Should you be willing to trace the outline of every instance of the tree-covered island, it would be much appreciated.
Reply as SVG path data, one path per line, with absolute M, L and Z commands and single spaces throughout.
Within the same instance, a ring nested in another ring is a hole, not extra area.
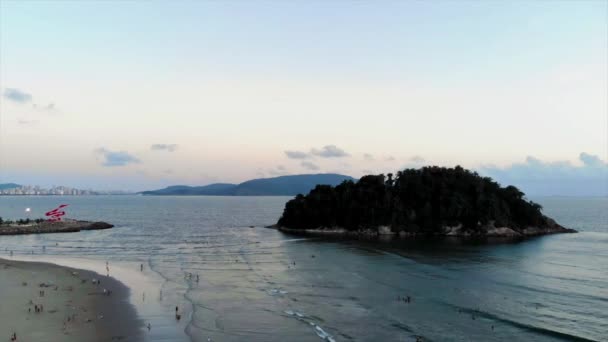
M 397 234 L 404 236 L 442 235 L 449 236 L 490 236 L 521 237 L 557 233 L 576 232 L 560 225 L 542 214 L 540 205 L 526 199 L 524 194 L 514 186 L 501 187 L 497 182 L 458 166 L 451 168 L 431 166 L 418 169 L 406 169 L 395 174 L 365 176 L 357 181 L 346 181 L 336 186 L 318 185 L 306 195 L 298 195 L 287 203 L 282 216 L 276 226 L 283 231 L 351 234 Z

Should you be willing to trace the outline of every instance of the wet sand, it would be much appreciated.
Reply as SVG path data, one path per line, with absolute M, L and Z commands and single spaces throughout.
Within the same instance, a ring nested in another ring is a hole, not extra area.
M 129 302 L 129 289 L 115 279 L 88 271 L 35 262 L 23 262 L 0 259 L 0 340 L 9 341 L 14 332 L 17 336 L 17 341 L 142 341 L 144 337 L 144 326 L 142 321 L 138 319 L 134 308 Z M 92 279 L 100 280 L 100 284 L 93 284 Z M 42 306 L 42 311 L 36 312 L 36 306 Z M 112 294 L 104 293 L 104 289 Z

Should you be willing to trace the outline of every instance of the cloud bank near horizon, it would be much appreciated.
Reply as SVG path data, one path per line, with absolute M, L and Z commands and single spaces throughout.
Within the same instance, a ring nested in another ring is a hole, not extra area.
M 552 161 L 545 161 L 529 155 L 525 160 L 505 166 L 485 165 L 474 167 L 466 167 L 477 172 L 484 176 L 491 177 L 503 186 L 514 185 L 521 189 L 528 197 L 543 196 L 608 196 L 608 162 L 597 155 L 581 152 L 576 162 L 564 160 Z M 259 169 L 257 173 L 253 172 L 251 176 L 242 179 L 202 178 L 198 181 L 192 178 L 181 180 L 182 175 L 179 169 L 172 169 L 172 180 L 164 179 L 160 182 L 153 172 L 136 172 L 129 177 L 128 170 L 123 168 L 127 173 L 121 175 L 125 177 L 138 178 L 137 182 L 130 182 L 131 185 L 138 184 L 135 189 L 125 188 L 125 190 L 146 190 L 152 187 L 161 185 L 165 186 L 184 182 L 195 185 L 204 185 L 210 182 L 239 182 L 251 179 L 303 173 L 279 164 L 274 167 Z M 95 154 L 102 169 L 108 168 L 123 167 L 136 164 L 145 165 L 138 157 L 126 151 L 113 151 L 102 147 L 95 150 Z M 15 182 L 21 184 L 26 184 L 46 186 L 59 183 L 62 176 L 57 174 L 44 175 L 40 174 L 33 178 L 27 177 L 25 173 L 13 172 L 2 172 L 2 182 Z M 421 156 L 416 156 L 408 159 L 408 163 L 401 168 L 417 168 L 427 165 L 433 165 L 442 164 L 427 160 Z M 298 164 L 305 172 L 316 173 L 322 170 L 329 172 L 317 164 L 311 160 L 299 160 Z M 366 169 L 363 174 L 371 174 L 388 173 L 395 170 L 391 168 Z M 95 181 L 104 184 L 103 180 L 107 179 L 108 175 L 98 177 Z M 344 170 L 331 170 L 336 173 L 347 174 L 351 173 Z M 72 186 L 76 185 L 69 182 L 63 185 Z M 96 184 L 91 181 L 91 185 Z
M 480 174 L 491 177 L 503 186 L 510 185 L 515 185 L 529 196 L 551 196 L 555 195 L 576 196 L 608 196 L 608 163 L 597 156 L 582 152 L 579 156 L 580 165 L 576 165 L 568 161 L 562 161 L 546 162 L 529 155 L 523 163 L 516 163 L 503 168 L 490 165 L 475 168 Z

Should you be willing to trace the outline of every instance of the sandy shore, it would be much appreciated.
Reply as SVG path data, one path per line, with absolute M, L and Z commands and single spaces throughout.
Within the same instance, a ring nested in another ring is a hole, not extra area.
M 57 266 L 52 264 L 29 262 L 22 262 L 0 259 L 0 341 L 9 341 L 12 334 L 16 332 L 18 341 L 142 341 L 144 336 L 143 322 L 138 319 L 134 308 L 129 302 L 129 289 L 121 283 L 110 277 L 101 276 L 93 272 Z M 42 312 L 36 312 L 35 306 L 42 306 Z M 99 279 L 101 284 L 93 284 L 92 279 Z M 104 290 L 111 291 L 110 295 L 104 294 Z

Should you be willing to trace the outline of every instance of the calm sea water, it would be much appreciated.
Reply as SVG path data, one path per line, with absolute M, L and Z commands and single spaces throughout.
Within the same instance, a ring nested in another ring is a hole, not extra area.
M 116 225 L 115 229 L 79 233 L 0 237 L 1 254 L 12 250 L 17 258 L 43 260 L 89 268 L 105 274 L 105 261 L 110 263 L 110 273 L 132 287 L 132 300 L 144 320 L 151 323 L 150 340 L 167 341 L 414 341 L 417 335 L 432 341 L 542 341 L 579 340 L 608 341 L 608 198 L 535 198 L 545 207 L 544 212 L 563 225 L 580 230 L 580 234 L 564 234 L 505 244 L 482 244 L 453 242 L 369 241 L 350 241 L 291 236 L 262 227 L 276 222 L 288 197 L 173 197 L 100 196 L 96 197 L 0 197 L 0 216 L 7 218 L 25 217 L 24 208 L 29 207 L 33 218 L 61 203 L 69 204 L 68 213 L 73 218 L 108 221 Z M 184 315 L 180 322 L 174 319 L 175 305 Z M 398 296 L 411 296 L 410 304 L 397 300 Z

